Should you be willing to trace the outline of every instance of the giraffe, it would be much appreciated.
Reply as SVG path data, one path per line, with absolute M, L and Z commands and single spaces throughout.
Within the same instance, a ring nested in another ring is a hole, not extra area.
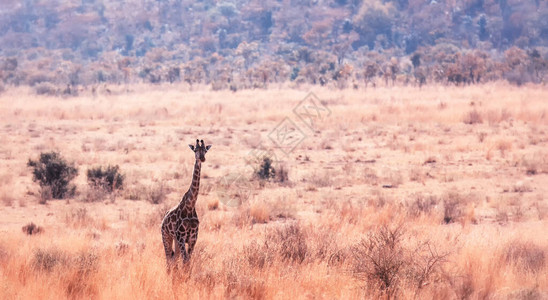
M 201 144 L 196 139 L 196 146 L 189 144 L 190 149 L 195 152 L 195 162 L 193 176 L 191 184 L 188 190 L 184 195 L 179 204 L 167 212 L 162 222 L 161 228 L 162 238 L 166 256 L 168 274 L 172 267 L 176 266 L 176 260 L 180 253 L 184 262 L 188 262 L 192 253 L 197 240 L 199 223 L 198 217 L 195 208 L 199 190 L 201 163 L 205 161 L 205 155 L 212 145 L 203 146 L 205 141 L 201 140 Z M 173 248 L 173 242 L 175 242 L 175 251 Z

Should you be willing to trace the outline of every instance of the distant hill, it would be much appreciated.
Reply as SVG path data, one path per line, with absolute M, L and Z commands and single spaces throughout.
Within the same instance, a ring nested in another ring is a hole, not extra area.
M 38 93 L 51 93 L 67 86 L 95 85 L 105 82 L 116 84 L 142 81 L 151 83 L 184 81 L 189 84 L 208 84 L 214 89 L 263 88 L 278 82 L 308 83 L 340 87 L 403 83 L 423 84 L 433 82 L 468 84 L 503 79 L 518 84 L 528 82 L 545 83 L 548 63 L 548 0 L 337 0 L 221 1 L 153 0 L 125 1 L 83 0 L 77 1 L 36 0 L 10 1 L 1 0 L 0 5 L 0 77 L 4 85 L 28 85 L 36 87 Z

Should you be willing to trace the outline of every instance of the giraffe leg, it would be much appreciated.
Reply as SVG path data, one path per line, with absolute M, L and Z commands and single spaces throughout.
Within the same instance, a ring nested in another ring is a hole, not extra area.
M 197 228 L 191 232 L 188 238 L 188 253 L 189 259 L 193 252 L 198 236 L 198 228 Z
M 166 230 L 162 229 L 162 239 L 164 247 L 166 257 L 167 267 L 167 272 L 170 273 L 173 266 L 176 260 L 174 259 L 176 258 L 174 254 L 175 254 L 172 247 L 173 245 L 173 236 L 170 235 Z
M 182 233 L 179 231 L 177 231 L 176 234 L 176 241 L 180 251 L 183 262 L 187 262 L 189 258 L 188 253 L 185 246 L 186 240 L 186 233 Z

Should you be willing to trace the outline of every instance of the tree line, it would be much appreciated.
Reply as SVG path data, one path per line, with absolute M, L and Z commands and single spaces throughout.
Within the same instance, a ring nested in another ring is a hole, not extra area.
M 116 1 L 90 0 L 56 1 L 25 0 L 20 2 L 2 1 L 0 5 L 0 81 L 4 86 L 30 85 L 39 93 L 57 93 L 74 94 L 80 86 L 92 86 L 102 84 L 183 82 L 189 85 L 210 85 L 213 90 L 228 89 L 265 88 L 273 84 L 282 83 L 327 85 L 341 88 L 379 85 L 444 83 L 462 85 L 503 79 L 518 85 L 529 82 L 545 83 L 548 70 L 548 2 L 536 0 L 292 0 L 268 1 L 249 0 L 217 1 L 210 0 Z

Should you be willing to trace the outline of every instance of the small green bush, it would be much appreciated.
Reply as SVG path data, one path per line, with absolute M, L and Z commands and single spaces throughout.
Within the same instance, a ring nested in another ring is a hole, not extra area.
M 69 183 L 78 175 L 78 170 L 71 162 L 70 164 L 56 152 L 48 152 L 46 153 L 41 153 L 39 160 L 35 161 L 36 160 L 29 159 L 27 166 L 33 168 L 33 180 L 39 183 L 42 189 L 49 190 L 51 191 L 51 197 L 55 199 L 62 199 L 73 196 L 77 188 Z
M 87 180 L 89 185 L 94 188 L 100 188 L 108 192 L 113 192 L 114 190 L 118 190 L 123 189 L 123 185 L 125 176 L 119 172 L 119 165 L 113 166 L 108 165 L 105 169 L 101 166 L 93 168 L 87 170 Z
M 256 174 L 260 179 L 264 180 L 268 180 L 274 178 L 276 175 L 276 170 L 274 169 L 272 160 L 268 157 L 264 157 L 257 171 L 256 170 Z

